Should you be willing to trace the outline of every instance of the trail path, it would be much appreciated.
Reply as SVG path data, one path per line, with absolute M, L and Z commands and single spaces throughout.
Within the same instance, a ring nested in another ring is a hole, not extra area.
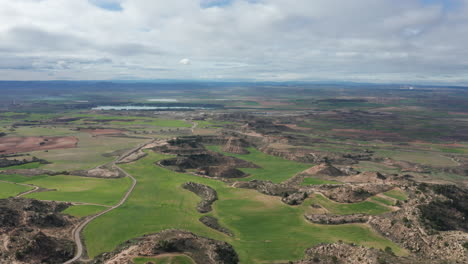
M 136 147 L 125 153 L 112 162 L 111 166 L 119 171 L 132 180 L 132 184 L 120 201 L 119 203 L 95 215 L 86 218 L 83 222 L 73 229 L 73 239 L 76 245 L 76 249 L 75 256 L 71 259 L 65 262 L 64 264 L 72 263 L 81 259 L 83 255 L 84 251 L 84 247 L 82 242 L 81 233 L 84 228 L 92 221 L 97 218 L 119 207 L 125 203 L 133 191 L 137 183 L 137 181 L 133 176 L 114 164 L 120 161 L 126 157 L 139 150 L 148 144 L 155 142 L 153 138 L 150 143 L 145 143 Z
M 23 196 L 37 191 L 41 187 L 32 184 L 28 184 L 18 183 L 9 181 L 5 181 L 1 180 L 0 181 L 1 182 L 7 183 L 14 184 L 23 186 L 32 187 L 34 188 L 25 192 L 19 193 L 21 194 L 16 195 L 16 197 L 21 197 Z

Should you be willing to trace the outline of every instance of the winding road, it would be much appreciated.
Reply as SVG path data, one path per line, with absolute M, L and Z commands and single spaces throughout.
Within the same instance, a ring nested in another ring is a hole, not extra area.
M 31 187 L 33 187 L 33 189 L 23 192 L 15 196 L 17 197 L 21 197 L 23 196 L 37 191 L 41 187 L 34 185 L 30 184 L 26 184 L 13 182 L 0 180 L 0 182 L 8 183 L 13 184 L 24 186 Z
M 73 229 L 73 239 L 76 245 L 76 249 L 75 256 L 71 259 L 63 263 L 65 264 L 72 263 L 82 258 L 84 252 L 84 248 L 81 237 L 81 233 L 84 228 L 92 221 L 97 218 L 119 207 L 125 203 L 133 191 L 137 183 L 137 181 L 133 176 L 122 169 L 115 164 L 117 163 L 126 157 L 139 150 L 148 144 L 155 142 L 153 138 L 151 142 L 142 144 L 135 148 L 122 155 L 110 164 L 113 168 L 117 169 L 127 177 L 128 177 L 132 180 L 132 184 L 125 194 L 119 202 L 119 203 L 97 214 L 87 218 L 81 223 Z

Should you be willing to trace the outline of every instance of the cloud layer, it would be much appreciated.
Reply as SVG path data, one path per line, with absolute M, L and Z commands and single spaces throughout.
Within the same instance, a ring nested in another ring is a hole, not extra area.
M 239 80 L 314 80 L 318 81 L 337 80 L 376 82 L 411 82 L 468 84 L 468 0 L 218 0 L 0 0 L 0 79 L 8 80 L 55 79 L 216 79 Z

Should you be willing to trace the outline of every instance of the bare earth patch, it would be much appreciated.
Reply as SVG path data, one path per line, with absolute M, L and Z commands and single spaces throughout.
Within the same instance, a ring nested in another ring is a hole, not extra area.
M 60 149 L 69 148 L 74 148 L 77 146 L 78 140 L 75 136 L 68 136 L 66 137 L 6 137 L 0 138 L 0 153 L 5 154 L 26 152 L 42 150 Z

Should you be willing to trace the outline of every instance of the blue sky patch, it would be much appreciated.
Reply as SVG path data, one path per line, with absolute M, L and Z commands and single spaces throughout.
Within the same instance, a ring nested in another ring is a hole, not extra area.
M 119 1 L 111 0 L 88 0 L 90 3 L 100 8 L 111 11 L 122 11 L 123 9 Z

